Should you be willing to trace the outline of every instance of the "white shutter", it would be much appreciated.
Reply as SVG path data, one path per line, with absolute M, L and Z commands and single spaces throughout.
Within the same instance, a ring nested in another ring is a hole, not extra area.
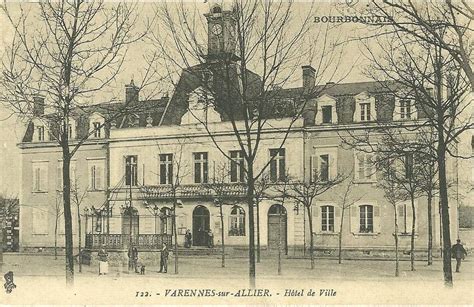
M 318 156 L 314 155 L 315 156 L 311 156 L 311 180 L 312 182 L 318 173 L 318 167 L 319 163 Z
M 353 122 L 359 122 L 360 120 L 360 112 L 361 114 L 360 102 L 359 104 L 356 100 L 355 104 L 355 108 L 353 116 Z
M 359 215 L 359 206 L 354 205 L 350 207 L 350 228 L 352 233 L 359 233 L 359 222 L 360 224 Z
M 89 190 L 93 190 L 94 188 L 94 181 L 95 165 L 89 165 L 88 170 L 89 186 Z
M 41 166 L 40 177 L 40 187 L 41 191 L 48 191 L 48 164 L 45 164 Z
M 362 180 L 365 178 L 361 178 L 361 171 L 360 169 L 364 167 L 364 153 L 355 151 L 354 154 L 354 175 L 356 180 Z
M 35 208 L 31 211 L 32 213 L 32 222 L 33 234 L 44 235 L 48 234 L 48 222 L 49 218 L 47 208 Z
M 95 167 L 95 181 L 96 189 L 100 190 L 104 189 L 103 178 L 104 169 L 103 164 L 102 166 L 100 161 Z
M 400 120 L 401 118 L 401 110 L 400 99 L 396 98 L 395 101 L 393 115 L 393 120 Z
M 376 107 L 376 103 L 375 99 L 371 99 L 370 104 L 370 120 L 372 121 L 376 121 L 377 119 Z
M 75 161 L 71 161 L 70 164 L 70 179 L 71 187 L 75 189 L 76 188 L 77 180 L 78 180 L 76 170 L 76 165 Z
M 329 155 L 329 175 L 330 179 L 334 179 L 336 178 L 338 174 L 337 163 L 337 149 L 336 152 Z
M 381 210 L 380 206 L 377 205 L 373 205 L 373 227 L 374 233 L 380 233 L 381 231 L 381 214 L 380 210 Z
M 62 176 L 62 163 L 60 162 L 58 162 L 57 171 L 57 175 L 56 173 L 57 179 L 57 190 L 61 191 L 63 186 L 62 181 L 63 183 Z
M 321 232 L 321 216 L 320 211 L 321 213 L 321 208 L 319 204 L 313 204 L 311 210 L 312 208 L 312 216 L 313 228 L 313 232 L 317 233 Z
M 339 206 L 335 205 L 334 208 L 334 232 L 339 232 L 340 230 L 340 223 L 342 210 Z
M 411 112 L 411 119 L 412 119 L 416 120 L 418 117 L 418 113 L 415 101 L 414 100 L 410 100 Z

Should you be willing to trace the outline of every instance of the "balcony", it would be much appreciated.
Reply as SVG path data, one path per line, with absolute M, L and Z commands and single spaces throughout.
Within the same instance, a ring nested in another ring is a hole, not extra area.
M 222 197 L 226 197 L 241 198 L 246 196 L 246 185 L 243 183 L 224 183 L 216 184 L 210 183 L 208 184 L 191 184 L 181 185 L 175 188 L 173 192 L 173 187 L 169 185 L 164 185 L 144 186 L 140 187 L 141 199 L 146 200 L 167 199 L 171 199 L 174 197 L 182 199 L 190 199 L 194 198 L 211 199 Z
M 130 235 L 126 234 L 86 234 L 85 245 L 86 249 L 97 250 L 105 244 L 105 248 L 108 250 L 113 250 L 128 249 L 130 242 L 140 250 L 154 250 L 162 248 L 163 243 L 166 243 L 170 248 L 172 241 L 172 236 L 169 234 L 145 234 L 133 235 L 130 239 Z

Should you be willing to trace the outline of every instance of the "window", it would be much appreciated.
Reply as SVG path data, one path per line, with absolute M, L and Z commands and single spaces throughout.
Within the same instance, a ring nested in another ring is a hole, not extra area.
M 197 183 L 207 183 L 208 181 L 208 153 L 206 152 L 199 152 L 197 153 L 193 153 L 194 159 L 194 182 Z
M 45 141 L 45 127 L 43 126 L 38 126 L 37 129 L 37 140 L 40 141 Z
M 48 180 L 47 182 L 48 176 L 48 162 L 33 162 L 32 170 L 33 172 L 33 192 L 47 192 L 48 186 L 47 187 Z
M 322 123 L 326 124 L 328 123 L 332 123 L 332 106 L 324 106 L 321 108 L 322 112 Z
M 231 159 L 230 170 L 230 181 L 233 182 L 244 182 L 245 180 L 244 165 L 244 159 L 243 152 L 241 151 L 231 151 L 230 154 Z
M 403 234 L 407 234 L 408 233 L 408 229 L 411 229 L 410 223 L 409 221 L 411 220 L 409 216 L 410 214 L 411 216 L 411 212 L 409 212 L 407 203 L 405 203 L 403 204 L 398 206 L 398 212 L 399 216 L 401 233 Z
M 323 231 L 330 232 L 334 232 L 334 206 L 322 206 L 321 209 L 321 216 L 322 220 L 321 225 L 321 230 Z
M 371 120 L 370 107 L 370 103 L 361 103 L 360 106 L 360 121 L 364 122 L 365 121 L 369 121 Z
M 137 184 L 137 175 L 138 171 L 137 166 L 138 166 L 137 161 L 137 156 L 135 155 L 125 156 L 125 184 L 128 185 L 136 186 Z
M 62 160 L 58 160 L 57 171 L 57 183 L 56 181 L 58 191 L 62 191 L 63 189 L 63 164 Z M 76 175 L 76 163 L 73 159 L 73 161 L 70 161 L 70 173 L 69 171 L 70 179 L 70 183 L 72 188 L 76 187 L 77 179 L 78 179 Z
M 285 180 L 285 150 L 286 149 L 283 148 L 279 149 L 270 149 L 270 155 L 273 159 L 270 164 L 270 180 L 273 182 L 281 181 Z
M 32 233 L 36 235 L 47 235 L 48 233 L 48 219 L 49 215 L 48 208 L 44 207 L 42 208 L 38 208 L 38 207 L 32 209 Z
M 73 137 L 73 129 L 72 124 L 68 124 L 68 131 L 67 129 L 68 135 L 68 139 L 72 139 Z
M 356 154 L 356 158 L 355 173 L 356 179 L 357 179 L 361 181 L 373 181 L 376 179 L 375 176 L 375 171 L 373 158 L 374 158 L 372 153 L 369 153 L 359 152 L 357 153 Z
M 103 160 L 89 160 L 88 163 L 88 170 L 89 186 L 89 190 L 95 191 L 104 189 L 104 181 L 105 161 Z
M 409 100 L 400 100 L 400 118 L 403 119 L 410 119 L 411 117 L 411 101 Z
M 173 176 L 173 154 L 160 154 L 159 157 L 160 162 L 159 173 L 159 180 L 160 184 L 172 184 Z
M 328 154 L 324 154 L 319 156 L 319 170 L 320 168 L 319 179 L 322 181 L 328 181 L 329 179 L 329 156 Z
M 359 226 L 360 224 L 359 231 L 361 233 L 372 233 L 374 232 L 373 221 L 373 206 L 369 205 L 363 205 L 359 207 L 359 215 L 360 221 Z
M 245 212 L 242 208 L 238 206 L 234 206 L 232 209 L 230 216 L 230 223 L 229 236 L 245 236 Z
M 94 138 L 101 138 L 101 123 L 99 122 L 93 122 L 93 126 L 94 134 L 93 132 Z

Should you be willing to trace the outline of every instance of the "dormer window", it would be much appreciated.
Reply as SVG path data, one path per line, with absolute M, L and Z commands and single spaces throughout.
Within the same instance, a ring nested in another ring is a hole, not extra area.
M 355 110 L 353 118 L 353 122 L 366 122 L 373 121 L 377 120 L 377 117 L 375 104 L 375 98 L 370 96 L 366 91 L 355 96 Z
M 336 100 L 332 97 L 328 95 L 323 95 L 317 99 L 317 110 L 315 118 L 315 124 L 333 124 L 337 123 Z
M 37 140 L 40 141 L 45 141 L 45 127 L 43 126 L 37 126 Z
M 93 122 L 94 136 L 96 138 L 101 138 L 101 123 L 99 122 Z
M 360 121 L 364 122 L 365 121 L 369 121 L 371 120 L 370 107 L 370 103 L 361 103 L 360 106 Z
M 105 136 L 104 127 L 105 119 L 98 113 L 93 113 L 89 119 L 90 126 L 89 131 L 90 135 L 94 138 L 104 138 Z
M 325 124 L 332 123 L 332 106 L 324 106 L 321 108 L 322 112 L 322 123 Z
M 417 114 L 416 109 L 414 105 L 413 100 L 409 99 L 397 99 L 395 105 L 393 117 L 394 120 L 413 120 L 417 118 Z

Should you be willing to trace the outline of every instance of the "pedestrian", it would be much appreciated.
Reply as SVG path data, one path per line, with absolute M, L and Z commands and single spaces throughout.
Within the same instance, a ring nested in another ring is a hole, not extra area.
M 129 270 L 133 269 L 135 273 L 138 273 L 138 268 L 137 264 L 138 260 L 138 251 L 136 247 L 132 244 L 129 249 L 127 254 L 129 259 Z
M 213 248 L 214 246 L 214 237 L 212 232 L 209 228 L 208 235 L 208 246 L 209 248 Z
M 192 244 L 192 234 L 190 230 L 188 229 L 187 228 L 185 235 L 185 246 L 186 248 L 190 248 Z
M 160 268 L 159 273 L 167 273 L 167 268 L 169 252 L 166 243 L 163 243 L 163 246 L 161 251 Z
M 100 249 L 98 253 L 99 263 L 99 275 L 106 275 L 108 272 L 108 254 L 105 248 L 105 244 L 103 244 L 101 249 Z
M 457 239 L 457 243 L 454 245 L 453 245 L 451 249 L 452 257 L 456 259 L 456 272 L 460 272 L 461 261 L 465 259 L 465 256 L 467 256 L 467 253 L 462 244 L 460 239 Z

